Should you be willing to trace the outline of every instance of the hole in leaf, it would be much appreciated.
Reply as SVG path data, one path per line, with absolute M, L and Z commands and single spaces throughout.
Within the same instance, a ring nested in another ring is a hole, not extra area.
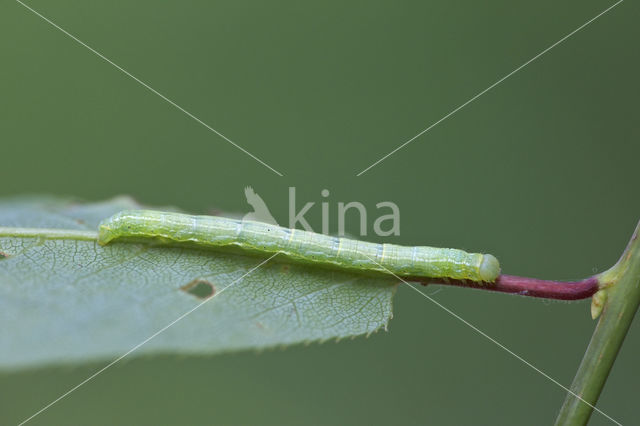
M 202 279 L 196 279 L 183 286 L 179 288 L 182 290 L 200 299 L 204 299 L 212 297 L 215 293 L 215 288 L 212 283 L 206 280 Z

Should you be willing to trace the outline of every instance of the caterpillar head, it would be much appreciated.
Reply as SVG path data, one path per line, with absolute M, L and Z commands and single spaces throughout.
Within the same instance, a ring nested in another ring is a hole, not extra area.
M 485 282 L 495 282 L 500 273 L 500 266 L 498 261 L 493 255 L 489 254 L 483 254 L 482 261 L 478 269 L 481 280 Z

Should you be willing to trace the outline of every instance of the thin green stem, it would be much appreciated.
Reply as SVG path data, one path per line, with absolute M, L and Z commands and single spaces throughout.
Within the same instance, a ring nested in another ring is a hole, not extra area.
M 619 261 L 612 268 L 598 276 L 599 286 L 606 296 L 601 316 L 585 354 L 571 386 L 571 391 L 581 398 L 568 394 L 556 420 L 556 425 L 585 425 L 589 419 L 629 328 L 640 302 L 640 229 L 639 223 L 625 251 Z
M 0 227 L 0 237 L 38 238 L 49 239 L 77 240 L 90 241 L 97 241 L 98 233 L 94 231 L 82 230 L 61 229 L 47 228 L 32 228 L 10 227 Z

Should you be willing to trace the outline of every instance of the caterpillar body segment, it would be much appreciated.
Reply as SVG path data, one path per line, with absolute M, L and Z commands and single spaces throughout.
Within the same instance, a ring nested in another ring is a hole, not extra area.
M 149 238 L 169 243 L 187 243 L 205 247 L 216 247 L 235 246 L 245 250 L 267 254 L 280 253 L 296 261 L 313 264 L 335 265 L 344 268 L 390 273 L 403 277 L 419 277 L 446 278 L 494 283 L 500 272 L 499 260 L 489 254 L 469 253 L 456 249 L 428 247 L 424 246 L 410 247 L 391 244 L 380 244 L 330 236 L 302 230 L 286 228 L 266 223 L 213 216 L 201 216 L 145 210 L 126 210 L 118 213 L 100 223 L 98 242 L 102 245 L 121 239 L 143 240 Z

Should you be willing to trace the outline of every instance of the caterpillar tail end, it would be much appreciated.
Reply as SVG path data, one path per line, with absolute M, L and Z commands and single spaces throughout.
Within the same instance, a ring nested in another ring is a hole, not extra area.
M 115 234 L 109 226 L 103 222 L 99 226 L 97 243 L 102 246 L 107 244 L 113 240 L 116 236 Z
M 500 274 L 500 266 L 499 262 L 496 257 L 490 254 L 483 254 L 482 261 L 478 269 L 479 275 L 482 281 L 491 283 L 495 282 Z

